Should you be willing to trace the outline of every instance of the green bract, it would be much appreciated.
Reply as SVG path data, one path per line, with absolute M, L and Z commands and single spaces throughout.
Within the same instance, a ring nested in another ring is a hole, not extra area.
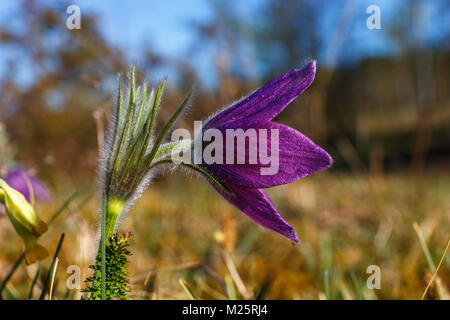
M 101 163 L 101 175 L 103 194 L 106 199 L 106 240 L 112 235 L 117 218 L 120 214 L 127 210 L 130 205 L 146 187 L 152 175 L 151 169 L 158 163 L 171 155 L 172 150 L 182 148 L 189 149 L 191 143 L 184 141 L 162 144 L 175 121 L 185 108 L 193 92 L 192 87 L 181 104 L 158 134 L 154 136 L 154 131 L 157 113 L 160 106 L 166 82 L 165 80 L 149 91 L 146 83 L 136 88 L 135 79 L 135 67 L 131 71 L 128 88 L 124 91 L 121 76 L 119 81 L 117 101 L 108 134 L 106 146 L 103 151 L 103 159 Z

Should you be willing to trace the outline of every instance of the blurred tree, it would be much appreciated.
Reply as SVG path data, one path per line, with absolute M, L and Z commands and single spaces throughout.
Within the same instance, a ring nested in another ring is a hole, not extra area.
M 112 89 L 105 84 L 114 83 L 117 72 L 125 70 L 127 66 L 120 51 L 109 46 L 100 35 L 95 16 L 84 12 L 82 30 L 67 30 L 65 22 L 65 12 L 66 6 L 61 3 L 42 3 L 29 0 L 22 2 L 17 13 L 11 18 L 16 23 L 2 26 L 0 30 L 0 42 L 10 57 L 7 67 L 0 80 L 0 113 L 7 126 L 13 140 L 18 146 L 18 158 L 29 165 L 40 167 L 48 172 L 56 165 L 66 172 L 85 172 L 92 175 L 91 169 L 95 166 L 97 149 L 95 137 L 96 133 L 92 116 L 93 108 L 102 107 L 106 101 L 109 107 Z
M 290 1 L 288 6 L 285 2 L 270 0 L 261 8 L 261 18 L 257 20 L 255 27 L 257 52 L 260 66 L 264 79 L 272 78 L 274 74 L 279 74 L 300 66 L 309 59 L 317 59 L 323 49 L 325 40 L 320 33 L 323 14 L 326 10 L 331 10 L 332 5 L 330 6 L 323 1 L 299 0 Z

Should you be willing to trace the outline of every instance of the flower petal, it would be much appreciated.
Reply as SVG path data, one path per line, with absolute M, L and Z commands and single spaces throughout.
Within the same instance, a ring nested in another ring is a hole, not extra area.
M 240 188 L 236 186 L 228 185 L 227 186 L 232 192 L 228 193 L 211 183 L 211 184 L 223 197 L 253 220 L 264 227 L 279 233 L 295 242 L 299 242 L 298 237 L 293 228 L 283 219 L 275 208 L 272 202 L 264 190 L 258 189 L 252 189 Z
M 13 188 L 17 190 L 24 195 L 27 201 L 30 201 L 30 195 L 29 184 L 31 187 L 36 197 L 42 200 L 49 200 L 49 191 L 41 181 L 37 178 L 28 174 L 26 170 L 22 169 L 14 169 L 7 174 L 5 181 Z
M 236 103 L 215 115 L 205 124 L 204 129 L 210 128 L 214 128 L 231 121 L 247 119 L 270 121 L 276 116 L 290 103 L 306 90 L 314 80 L 316 68 L 316 62 L 313 60 L 300 69 L 296 69 L 272 80 L 267 84 L 250 95 L 242 99 Z
M 314 143 L 310 139 L 294 129 L 284 125 L 268 121 L 236 121 L 217 128 L 222 132 L 224 149 L 222 164 L 202 164 L 201 166 L 219 180 L 227 184 L 250 188 L 266 188 L 286 184 L 300 179 L 317 171 L 330 167 L 332 160 L 328 153 Z M 254 129 L 254 135 L 249 134 L 244 146 L 240 151 L 237 145 L 239 139 L 235 139 L 234 144 L 227 145 L 226 129 L 241 129 L 246 133 L 250 129 Z M 233 164 L 227 164 L 226 154 L 229 148 L 235 156 Z M 249 159 L 249 154 L 254 155 L 256 164 L 252 164 Z M 263 155 L 269 155 L 264 163 L 261 154 L 263 149 Z M 238 164 L 237 158 L 245 160 L 244 164 Z M 278 157 L 276 150 L 275 141 L 278 141 Z M 271 136 L 278 131 L 278 138 Z M 257 147 L 252 151 L 250 144 Z

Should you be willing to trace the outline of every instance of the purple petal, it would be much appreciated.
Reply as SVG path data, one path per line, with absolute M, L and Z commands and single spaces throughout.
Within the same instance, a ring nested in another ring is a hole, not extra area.
M 224 138 L 224 147 L 222 164 L 213 163 L 209 165 L 205 164 L 200 165 L 222 182 L 242 187 L 253 188 L 266 188 L 286 184 L 300 179 L 320 170 L 330 167 L 332 160 L 328 153 L 314 143 L 310 139 L 294 129 L 278 123 L 263 121 L 236 121 L 216 128 L 221 131 Z M 227 148 L 226 129 L 237 129 L 239 128 L 246 132 L 250 129 L 255 129 L 253 137 L 245 141 L 245 152 L 237 148 L 237 139 Z M 278 130 L 278 157 L 275 159 L 275 144 L 273 147 L 271 134 L 273 129 Z M 226 164 L 227 149 L 231 149 L 235 156 L 233 164 Z M 261 162 L 260 148 L 264 151 L 271 163 Z M 255 155 L 256 164 L 252 164 L 249 160 L 249 153 Z M 245 160 L 245 164 L 237 164 L 238 156 Z M 250 150 L 249 144 L 256 145 L 257 149 Z M 272 171 L 267 173 L 267 168 L 272 167 Z M 265 174 L 261 173 L 263 168 L 266 168 Z M 274 157 L 270 158 L 273 153 Z
M 17 190 L 24 195 L 28 202 L 30 199 L 30 184 L 36 198 L 43 200 L 49 200 L 49 191 L 41 181 L 37 178 L 29 175 L 27 171 L 23 169 L 14 169 L 8 173 L 5 179 L 8 184 L 13 188 Z
M 250 189 L 240 188 L 236 186 L 226 185 L 233 193 L 227 193 L 221 189 L 218 188 L 215 184 L 211 183 L 216 190 L 228 201 L 256 222 L 264 227 L 279 233 L 295 242 L 299 242 L 299 239 L 293 228 L 283 219 L 275 208 L 272 202 L 264 190 L 258 189 Z
M 296 69 L 273 80 L 250 95 L 246 97 L 212 117 L 203 128 L 214 128 L 231 121 L 247 119 L 269 121 L 279 114 L 284 108 L 306 90 L 314 80 L 316 68 L 316 62 L 313 60 L 300 69 Z

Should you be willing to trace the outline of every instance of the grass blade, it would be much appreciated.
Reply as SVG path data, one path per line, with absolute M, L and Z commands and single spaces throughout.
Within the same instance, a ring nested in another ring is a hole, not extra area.
M 230 275 L 226 275 L 225 278 L 225 283 L 227 290 L 227 294 L 230 298 L 232 300 L 238 300 L 239 298 L 236 291 L 233 280 Z
M 413 222 L 413 227 L 417 235 L 420 245 L 425 256 L 429 267 L 432 272 L 434 272 L 435 271 L 436 267 L 431 257 L 431 255 L 422 232 L 422 231 L 419 226 L 416 222 Z
M 436 267 L 432 259 L 428 246 L 427 246 L 425 238 L 419 225 L 415 222 L 414 221 L 413 226 L 413 227 L 416 233 L 421 247 L 427 261 L 429 267 L 432 273 L 435 273 L 436 269 Z M 441 295 L 437 282 L 435 282 L 436 286 L 435 285 L 436 292 L 436 296 L 440 299 L 441 299 Z
M 39 299 L 42 300 L 44 299 L 46 295 L 49 288 L 53 272 L 55 268 L 64 239 L 65 235 L 66 234 L 62 233 L 56 250 L 53 258 L 52 263 L 45 282 L 40 296 Z
M 355 291 L 356 299 L 359 300 L 364 300 L 364 296 L 363 296 L 359 282 L 357 278 L 356 277 L 355 273 L 352 270 L 350 274 L 350 275 L 353 286 Z
M 54 282 L 57 268 L 59 260 L 57 257 L 55 260 L 55 265 L 53 269 L 53 271 L 51 277 L 50 287 L 49 296 L 49 300 L 52 300 L 53 290 L 54 286 Z
M 324 270 L 324 291 L 326 299 L 329 300 L 331 299 L 330 296 L 329 281 L 330 283 L 329 276 L 329 272 L 326 268 L 326 270 Z
M 184 279 L 179 279 L 179 282 L 181 286 L 182 286 L 184 290 L 188 295 L 191 300 L 196 300 L 196 299 L 189 288 L 188 285 Z
M 58 217 L 68 206 L 73 200 L 79 196 L 79 192 L 76 191 L 60 206 L 48 221 L 47 224 L 49 227 Z
M 29 300 L 31 300 L 33 295 L 33 291 L 38 279 L 40 272 L 40 270 L 38 269 L 34 278 L 33 279 L 29 292 L 27 298 Z
M 273 280 L 273 278 L 269 276 L 266 279 L 260 286 L 258 290 L 256 290 L 256 294 L 255 295 L 254 300 L 264 300 L 264 299 L 270 291 L 270 288 L 272 284 Z
M 450 238 L 447 243 L 447 245 L 442 256 L 436 269 L 434 272 L 432 277 L 428 283 L 421 297 L 421 301 L 422 300 L 424 299 L 429 288 L 432 282 L 433 282 L 437 275 L 439 269 L 445 257 L 450 246 Z
M 6 285 L 21 263 L 24 259 L 24 254 L 23 252 L 12 268 L 2 283 L 0 287 L 0 300 L 3 300 L 2 295 L 2 293 Z

